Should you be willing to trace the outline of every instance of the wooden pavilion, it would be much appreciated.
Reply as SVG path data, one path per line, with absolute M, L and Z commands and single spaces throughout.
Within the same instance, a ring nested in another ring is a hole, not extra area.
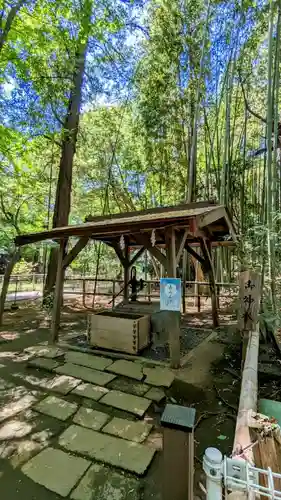
M 168 277 L 176 277 L 176 270 L 182 256 L 184 249 L 202 264 L 203 270 L 209 277 L 212 307 L 213 325 L 218 326 L 218 316 L 215 277 L 212 256 L 212 246 L 218 245 L 227 246 L 235 244 L 236 238 L 234 227 L 226 207 L 208 202 L 198 202 L 170 207 L 161 207 L 141 211 L 103 216 L 88 216 L 83 224 L 55 228 L 37 233 L 18 235 L 15 240 L 16 245 L 20 246 L 50 239 L 60 241 L 59 254 L 51 327 L 52 340 L 57 342 L 60 322 L 60 313 L 62 301 L 64 274 L 66 269 L 90 240 L 101 241 L 113 248 L 124 269 L 124 300 L 128 299 L 129 269 L 146 249 L 164 268 Z M 69 238 L 79 238 L 71 250 L 67 253 L 67 245 Z M 131 259 L 129 248 L 137 250 Z M 196 252 L 196 247 L 200 247 L 201 253 Z

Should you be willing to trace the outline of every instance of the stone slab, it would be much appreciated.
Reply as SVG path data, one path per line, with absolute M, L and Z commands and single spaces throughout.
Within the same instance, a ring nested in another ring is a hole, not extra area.
M 31 394 L 27 394 L 22 397 L 14 401 L 12 401 L 6 404 L 3 403 L 5 402 L 1 402 L 0 415 L 0 422 L 4 421 L 4 420 L 13 416 L 31 407 L 37 400 L 38 399 Z
M 163 400 L 166 396 L 164 390 L 160 388 L 156 387 L 151 387 L 147 393 L 145 393 L 144 397 L 158 403 L 159 402 Z
M 67 496 L 88 468 L 90 466 L 90 462 L 85 459 L 71 455 L 60 450 L 52 448 L 46 448 L 25 464 L 22 468 L 23 473 L 35 482 L 60 495 L 63 497 Z
M 138 490 L 139 484 L 138 480 L 132 477 L 128 477 L 101 464 L 95 463 L 89 469 L 81 480 L 79 484 L 70 497 L 72 500 L 139 500 L 139 494 Z
M 43 369 L 48 371 L 52 371 L 59 366 L 59 363 L 53 359 L 41 357 L 37 357 L 29 361 L 28 362 L 27 366 L 29 367 Z
M 175 377 L 172 371 L 167 368 L 163 368 L 157 367 L 153 368 L 147 367 L 143 367 L 143 371 L 146 376 L 145 382 L 148 384 L 159 387 L 165 387 L 169 388 L 171 385 Z
M 139 396 L 143 396 L 149 389 L 151 387 L 147 385 L 140 382 L 136 382 L 133 380 L 128 379 L 120 377 L 121 378 L 118 377 L 109 384 L 108 388 L 116 390 L 118 390 Z
M 83 383 L 79 385 L 72 391 L 72 395 L 73 394 L 90 399 L 97 401 L 102 397 L 109 391 L 105 387 L 97 386 L 87 383 Z
M 137 396 L 121 392 L 121 391 L 112 390 L 105 395 L 100 401 L 100 403 L 108 405 L 134 414 L 140 417 L 142 417 L 147 410 L 151 403 L 151 401 L 142 397 Z
M 115 375 L 92 369 L 71 363 L 65 363 L 65 364 L 55 369 L 55 372 L 61 374 L 72 376 L 85 381 L 92 383 L 96 385 L 104 386 L 105 385 L 115 378 Z
M 103 432 L 131 441 L 139 443 L 143 442 L 149 434 L 152 428 L 152 425 L 147 423 L 144 421 L 137 421 L 137 422 L 125 419 L 118 418 L 114 417 L 103 429 Z
M 24 348 L 24 352 L 26 352 L 35 356 L 38 356 L 51 359 L 56 358 L 63 355 L 64 351 L 59 348 L 53 346 L 41 345 L 35 345 L 37 346 L 32 346 L 25 349 Z
M 68 351 L 65 356 L 65 361 L 68 362 L 102 371 L 108 367 L 112 364 L 112 360 L 101 356 L 97 356 L 89 354 L 73 351 Z
M 153 449 L 141 444 L 134 443 L 75 425 L 70 425 L 59 438 L 59 445 L 70 451 L 76 452 L 83 455 L 86 455 L 95 460 L 130 471 L 138 475 L 143 475 L 149 466 L 155 453 Z
M 81 384 L 81 380 L 76 378 L 64 375 L 58 375 L 51 379 L 45 386 L 47 389 L 52 390 L 61 394 L 65 395 L 72 391 L 75 388 L 80 384 Z
M 107 370 L 116 374 L 125 376 L 133 379 L 140 380 L 140 381 L 143 379 L 144 375 L 143 376 L 142 366 L 133 362 L 121 359 L 116 361 L 107 369 Z
M 108 414 L 88 408 L 84 407 L 80 407 L 78 411 L 73 418 L 73 422 L 84 427 L 90 428 L 90 429 L 98 431 L 107 423 L 110 418 Z
M 64 421 L 73 415 L 77 410 L 77 404 L 69 402 L 57 397 L 53 396 L 48 396 L 37 404 L 34 409 L 39 412 L 58 419 Z

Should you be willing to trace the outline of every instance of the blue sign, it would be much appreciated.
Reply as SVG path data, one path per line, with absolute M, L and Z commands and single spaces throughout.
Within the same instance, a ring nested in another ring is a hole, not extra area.
M 160 278 L 160 310 L 175 311 L 181 311 L 181 280 L 177 278 Z

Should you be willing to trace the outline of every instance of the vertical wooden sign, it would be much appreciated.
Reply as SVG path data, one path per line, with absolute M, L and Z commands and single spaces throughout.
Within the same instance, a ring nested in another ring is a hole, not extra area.
M 252 271 L 245 271 L 240 274 L 239 285 L 239 294 L 238 317 L 238 328 L 240 332 L 244 331 L 248 331 L 255 330 L 257 325 L 260 306 L 261 292 L 261 276 L 259 273 Z

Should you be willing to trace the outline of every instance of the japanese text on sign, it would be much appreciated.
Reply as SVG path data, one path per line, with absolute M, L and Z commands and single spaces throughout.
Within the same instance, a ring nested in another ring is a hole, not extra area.
M 181 280 L 177 278 L 160 278 L 160 310 L 177 311 L 181 311 Z

